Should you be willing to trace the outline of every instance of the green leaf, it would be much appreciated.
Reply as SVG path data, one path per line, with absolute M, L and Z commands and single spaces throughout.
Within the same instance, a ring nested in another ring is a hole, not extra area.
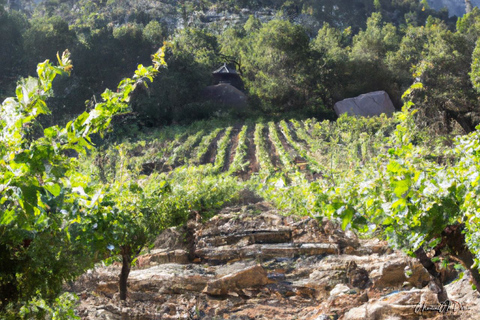
M 405 198 L 400 197 L 400 198 L 396 200 L 396 201 L 392 203 L 391 208 L 393 210 L 398 213 L 405 208 L 407 204 Z
M 0 225 L 7 225 L 14 221 L 16 219 L 16 215 L 14 210 L 5 210 L 1 212 L 0 213 Z
M 391 218 L 393 217 L 387 216 L 383 221 L 383 225 L 390 225 L 395 222 L 395 219 Z
M 38 203 L 38 199 L 37 194 L 38 188 L 34 186 L 22 186 L 21 189 L 22 193 L 21 195 L 21 199 L 19 199 L 19 201 L 25 211 L 29 214 L 33 215 L 34 213 L 34 208 L 36 208 Z
M 49 183 L 45 185 L 44 184 L 44 188 L 51 193 L 54 197 L 58 197 L 60 194 L 61 190 L 61 186 L 59 184 Z
M 341 216 L 342 222 L 341 226 L 344 231 L 346 228 L 351 222 L 355 213 L 354 209 L 350 207 L 348 207 L 342 212 Z
M 405 196 L 406 194 L 409 189 L 409 184 L 407 180 L 398 180 L 400 181 L 395 181 L 392 183 L 394 188 L 394 192 L 396 196 L 400 198 Z
M 398 162 L 394 161 L 390 161 L 388 165 L 387 166 L 387 170 L 391 173 L 397 173 L 403 171 L 403 168 Z
M 44 136 L 52 139 L 56 137 L 58 133 L 58 128 L 56 127 L 51 127 L 44 129 Z

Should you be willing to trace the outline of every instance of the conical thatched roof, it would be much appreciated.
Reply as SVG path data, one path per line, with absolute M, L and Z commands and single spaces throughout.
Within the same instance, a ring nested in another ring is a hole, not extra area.
M 216 75 L 225 74 L 238 75 L 237 71 L 233 68 L 227 65 L 227 63 L 223 63 L 225 64 L 218 69 L 212 72 L 212 74 Z

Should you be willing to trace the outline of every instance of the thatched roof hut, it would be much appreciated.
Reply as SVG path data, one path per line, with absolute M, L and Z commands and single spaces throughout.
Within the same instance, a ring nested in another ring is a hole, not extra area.
M 212 73 L 214 80 L 214 85 L 217 85 L 221 83 L 228 83 L 237 88 L 238 89 L 243 91 L 244 88 L 243 83 L 238 72 L 237 73 L 236 69 L 230 66 L 226 63 L 224 63 L 224 65 L 212 72 Z

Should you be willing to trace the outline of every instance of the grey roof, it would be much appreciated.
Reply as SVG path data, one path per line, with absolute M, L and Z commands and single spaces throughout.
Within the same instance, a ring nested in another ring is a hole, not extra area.
M 218 69 L 212 72 L 212 74 L 229 74 L 238 75 L 237 71 L 233 68 L 227 65 L 227 63 L 224 63 L 224 65 Z

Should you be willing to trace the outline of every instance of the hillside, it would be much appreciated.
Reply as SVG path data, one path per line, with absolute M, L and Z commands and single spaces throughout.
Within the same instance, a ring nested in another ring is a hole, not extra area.
M 48 112 L 45 102 L 56 74 L 68 73 L 71 68 L 68 51 L 59 57 L 58 66 L 39 64 L 39 80 L 31 79 L 18 85 L 17 97 L 5 100 L 2 107 L 9 122 L 2 122 L 3 163 L 5 184 L 2 238 L 19 244 L 14 247 L 4 246 L 4 253 L 14 250 L 15 272 L 23 271 L 22 278 L 2 283 L 2 301 L 18 299 L 27 294 L 33 297 L 25 306 L 3 305 L 6 318 L 16 319 L 19 312 L 49 315 L 59 312 L 65 318 L 81 317 L 85 319 L 138 317 L 142 319 L 161 318 L 225 318 L 254 319 L 340 317 L 350 319 L 401 316 L 406 319 L 417 319 L 414 306 L 456 300 L 452 317 L 471 316 L 476 305 L 480 275 L 473 263 L 477 229 L 476 217 L 459 225 L 476 205 L 470 202 L 478 184 L 470 170 L 477 170 L 480 144 L 477 131 L 453 141 L 420 128 L 415 122 L 416 111 L 409 102 L 392 117 L 355 118 L 344 115 L 335 121 L 297 120 L 234 122 L 230 119 L 202 121 L 186 126 L 171 126 L 143 131 L 128 124 L 127 103 L 137 87 L 161 74 L 164 54 L 158 51 L 151 67 L 139 66 L 133 78 L 123 79 L 116 92 L 105 90 L 102 101 L 64 127 L 56 126 L 45 128 L 42 135 L 28 136 L 28 128 L 39 114 Z M 60 290 L 52 302 L 39 298 L 39 288 Z M 93 148 L 92 137 L 103 133 L 102 144 Z M 387 245 L 416 256 L 416 261 L 386 247 Z M 417 84 L 404 94 L 406 98 L 421 87 Z M 472 282 L 471 290 L 460 288 Z M 56 271 L 45 274 L 46 267 Z M 80 302 L 71 293 L 79 294 Z
M 434 9 L 424 0 L 227 1 L 65 0 L 26 1 L 0 0 L 0 285 L 0 318 L 8 320 L 53 319 L 301 319 L 366 319 L 476 318 L 480 287 L 480 49 L 480 9 L 475 7 L 461 18 Z M 379 90 L 387 91 L 397 111 L 391 116 L 360 117 L 336 116 L 333 105 L 344 99 Z M 422 313 L 432 307 L 450 314 Z
M 435 126 L 437 130 L 453 131 L 459 126 L 465 132 L 473 131 L 479 119 L 475 106 L 478 95 L 472 84 L 470 75 L 475 45 L 478 10 L 458 21 L 443 11 L 436 11 L 416 1 L 365 0 L 345 1 L 260 1 L 236 3 L 224 0 L 214 1 L 150 1 L 130 0 L 94 1 L 88 0 L 70 1 L 46 0 L 37 3 L 12 1 L 0 5 L 2 34 L 0 56 L 4 62 L 0 68 L 0 100 L 12 96 L 17 79 L 34 74 L 37 63 L 46 59 L 54 61 L 57 53 L 69 48 L 75 66 L 70 77 L 58 80 L 55 85 L 55 96 L 48 99 L 53 116 L 41 119 L 45 125 L 64 124 L 85 110 L 95 99 L 99 99 L 103 88 L 113 88 L 139 64 L 148 65 L 152 53 L 165 44 L 166 60 L 169 67 L 150 89 L 130 104 L 144 126 L 155 127 L 177 123 L 187 123 L 218 116 L 223 110 L 202 100 L 203 89 L 212 83 L 211 73 L 224 63 L 234 65 L 241 76 L 245 93 L 249 98 L 249 108 L 238 113 L 227 111 L 234 117 L 274 116 L 283 113 L 302 113 L 303 117 L 333 118 L 333 106 L 337 101 L 373 91 L 385 90 L 398 108 L 402 107 L 401 95 L 418 77 L 429 89 L 426 96 L 419 95 L 413 100 L 425 114 L 426 125 Z M 449 79 L 444 81 L 436 75 L 448 74 Z
M 123 305 L 118 299 L 117 283 L 120 266 L 98 267 L 84 275 L 68 288 L 81 297 L 77 310 L 82 319 L 190 319 L 257 319 L 312 320 L 335 319 L 352 320 L 377 319 L 449 319 L 478 319 L 480 295 L 468 286 L 468 276 L 448 284 L 446 289 L 455 306 L 447 312 L 426 311 L 426 307 L 439 306 L 435 292 L 427 286 L 430 276 L 419 262 L 398 251 L 394 251 L 377 239 L 360 239 L 351 231 L 345 232 L 327 220 L 320 222 L 316 219 L 282 215 L 269 204 L 245 192 L 239 203 L 225 207 L 211 220 L 203 222 L 193 219 L 184 227 L 167 230 L 156 239 L 154 247 L 139 258 L 129 280 L 129 300 Z M 458 272 L 451 265 L 442 271 L 443 282 L 458 278 Z
M 177 175 L 181 176 L 186 172 L 200 172 L 205 176 L 234 178 L 240 185 L 245 184 L 259 190 L 260 194 L 286 208 L 298 208 L 295 214 L 306 215 L 314 215 L 312 204 L 303 197 L 298 198 L 281 199 L 282 192 L 307 192 L 312 182 L 321 181 L 328 183 L 340 182 L 351 174 L 372 162 L 383 153 L 388 146 L 389 136 L 398 123 L 398 119 L 383 117 L 368 119 L 357 119 L 344 116 L 336 121 L 319 121 L 314 119 L 261 122 L 234 123 L 230 125 L 224 121 L 202 121 L 189 126 L 172 126 L 151 131 L 141 135 L 135 135 L 115 143 L 108 149 L 100 149 L 86 159 L 87 163 L 93 159 L 98 169 L 94 170 L 87 165 L 89 172 L 93 172 L 106 182 L 120 179 L 118 169 L 119 162 L 129 168 L 132 175 L 145 176 L 154 173 L 169 179 L 174 179 Z M 433 157 L 441 150 L 431 148 L 425 140 L 426 153 Z M 263 184 L 268 180 L 277 187 L 270 189 L 268 185 Z
M 466 1 L 456 0 L 429 0 L 428 2 L 431 7 L 437 10 L 441 10 L 443 8 L 447 8 L 449 13 L 449 15 L 453 16 L 454 15 L 459 17 L 463 16 L 466 12 Z M 480 4 L 480 1 L 476 0 L 472 0 L 471 2 L 472 6 L 476 6 L 477 8 Z

